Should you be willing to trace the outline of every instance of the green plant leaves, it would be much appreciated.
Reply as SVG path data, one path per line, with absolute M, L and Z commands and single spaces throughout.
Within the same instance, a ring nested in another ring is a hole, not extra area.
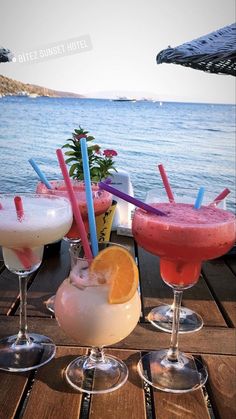
M 85 137 L 88 144 L 88 156 L 91 180 L 96 182 L 106 178 L 109 176 L 112 176 L 112 171 L 117 171 L 114 166 L 115 162 L 111 156 L 107 157 L 102 153 L 101 147 L 97 144 L 90 143 L 96 138 L 91 135 L 87 135 L 88 131 L 83 130 L 83 129 L 80 125 L 78 130 L 76 128 L 72 134 L 73 139 L 68 139 L 66 144 L 61 147 L 67 149 L 65 155 L 70 157 L 66 159 L 66 163 L 70 166 L 69 174 L 73 179 L 82 180 L 84 179 L 83 172 L 83 166 L 81 149 L 80 144 L 80 139 Z

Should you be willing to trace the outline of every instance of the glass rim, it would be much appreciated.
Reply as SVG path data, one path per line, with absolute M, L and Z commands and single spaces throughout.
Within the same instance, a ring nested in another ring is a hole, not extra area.
M 74 257 L 79 260 L 90 261 L 89 259 L 83 256 L 78 256 L 74 253 L 79 250 L 83 250 L 83 245 L 81 241 L 80 242 L 75 245 L 74 245 L 71 247 L 69 247 L 69 253 Z M 119 244 L 119 243 L 108 241 L 104 241 L 102 242 L 98 242 L 98 248 L 103 245 L 105 246 L 104 248 L 109 246 L 115 246 L 119 247 L 124 248 L 129 251 L 129 250 L 127 247 L 127 246 Z M 91 247 L 91 243 L 89 242 L 90 247 Z
M 150 204 L 151 202 L 155 203 L 180 203 L 193 204 L 194 206 L 198 194 L 198 190 L 190 187 L 180 188 L 173 192 L 174 201 L 170 202 L 169 198 L 164 187 L 158 186 L 153 188 L 146 191 L 145 198 L 145 202 Z M 204 188 L 204 192 L 203 199 L 201 206 L 206 207 L 217 207 L 222 210 L 231 211 L 226 208 L 228 199 L 228 195 L 222 199 L 215 199 L 219 196 L 220 192 L 213 190 L 209 188 Z
M 22 201 L 24 197 L 28 198 L 32 198 L 35 200 L 40 198 L 47 199 L 53 201 L 57 201 L 62 203 L 54 209 L 57 210 L 64 209 L 69 206 L 71 207 L 71 205 L 70 201 L 68 197 L 54 195 L 48 194 L 43 194 L 31 192 L 20 192 L 19 194 L 15 193 L 0 193 L 0 204 L 2 204 L 6 198 L 12 198 L 13 207 L 11 208 L 8 207 L 7 210 L 9 212 L 16 212 L 16 210 L 14 206 L 14 199 L 17 195 L 18 196 L 22 198 Z M 45 208 L 47 211 L 53 208 Z M 0 208 L 0 211 L 4 210 L 4 205 L 3 208 Z
M 42 192 L 38 192 L 41 194 L 46 194 L 58 196 L 68 196 L 68 192 L 65 186 L 65 189 L 60 190 L 55 188 L 49 189 L 42 183 L 44 182 L 38 182 L 37 186 L 38 185 L 44 185 L 45 187 Z M 94 191 L 92 188 L 92 194 L 94 198 L 100 197 L 99 196 L 99 194 L 105 196 L 111 196 L 113 195 L 109 192 L 99 188 L 98 183 L 99 182 L 91 182 L 92 187 L 95 186 L 96 188 Z M 85 183 L 83 180 L 79 181 L 75 179 L 70 179 L 71 182 L 73 187 L 80 186 L 82 187 L 77 190 L 74 188 L 75 195 L 79 195 L 81 193 L 86 194 Z M 56 186 L 60 187 L 60 185 L 65 185 L 63 178 L 58 180 L 51 180 L 49 183 L 51 182 L 52 186 Z

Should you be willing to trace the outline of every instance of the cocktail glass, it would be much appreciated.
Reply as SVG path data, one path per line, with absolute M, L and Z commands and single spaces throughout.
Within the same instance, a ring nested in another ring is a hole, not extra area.
M 135 212 L 132 225 L 133 235 L 138 244 L 148 251 L 160 257 L 160 268 L 162 280 L 174 290 L 174 301 L 172 331 L 170 348 L 151 352 L 145 355 L 138 364 L 138 371 L 142 378 L 152 386 L 161 390 L 177 393 L 182 393 L 195 390 L 203 385 L 207 379 L 207 371 L 205 367 L 198 359 L 180 352 L 178 348 L 179 318 L 183 290 L 191 287 L 198 281 L 202 261 L 212 259 L 223 255 L 233 246 L 235 239 L 235 219 L 234 215 L 213 205 L 203 206 L 199 209 L 195 209 L 193 205 L 178 203 L 172 204 L 166 203 L 151 204 L 167 214 L 166 216 L 156 216 L 138 209 Z
M 172 333 L 173 313 L 174 302 L 170 305 L 166 304 L 162 304 L 158 306 L 153 308 L 149 313 L 147 317 L 151 324 L 161 330 L 167 332 Z M 189 333 L 199 331 L 203 326 L 203 320 L 201 316 L 197 313 L 190 309 L 186 307 L 180 307 L 179 329 L 179 333 Z M 162 189 L 158 188 L 155 188 L 148 191 L 145 199 L 147 203 L 169 202 L 166 192 Z M 175 200 L 178 202 L 193 203 L 195 198 L 193 189 L 189 189 L 183 188 L 179 193 L 175 195 Z M 206 191 L 204 200 L 209 203 L 213 201 L 216 196 L 212 192 Z M 227 201 L 223 200 L 219 203 L 217 203 L 218 206 L 224 209 L 226 208 L 225 203 Z
M 68 383 L 74 388 L 83 392 L 90 393 L 105 393 L 113 391 L 122 386 L 128 378 L 128 371 L 126 365 L 120 360 L 113 356 L 104 354 L 104 346 L 110 346 L 120 341 L 129 335 L 135 327 L 139 319 L 141 311 L 141 305 L 138 290 L 129 301 L 121 304 L 109 304 L 108 297 L 109 288 L 111 284 L 105 283 L 95 276 L 90 274 L 88 260 L 80 257 L 82 249 L 79 245 L 78 248 L 71 248 L 71 263 L 72 269 L 69 277 L 62 283 L 57 292 L 55 302 L 55 315 L 59 325 L 64 331 L 69 336 L 79 344 L 85 346 L 92 347 L 89 355 L 81 356 L 77 358 L 69 364 L 65 372 L 65 376 Z M 99 243 L 99 251 L 115 244 L 102 242 L 104 243 Z M 107 278 L 109 283 L 110 274 L 108 271 Z
M 4 261 L 7 269 L 19 276 L 20 302 L 20 315 L 19 330 L 18 334 L 0 340 L 0 369 L 8 371 L 18 372 L 31 370 L 40 367 L 52 359 L 55 353 L 55 345 L 48 337 L 38 334 L 28 332 L 26 307 L 27 303 L 27 281 L 28 275 L 35 271 L 40 266 L 42 259 L 44 244 L 53 242 L 63 237 L 70 228 L 72 223 L 72 213 L 70 203 L 67 199 L 51 196 L 45 196 L 33 194 L 21 194 L 21 198 L 23 203 L 23 210 L 21 214 L 17 213 L 14 204 L 14 194 L 0 194 L 0 201 L 1 205 L 0 214 L 0 244 L 2 248 Z
M 92 188 L 93 199 L 95 215 L 99 215 L 104 213 L 110 206 L 112 202 L 112 198 L 111 194 L 98 188 L 97 184 L 93 183 Z M 87 232 L 89 232 L 88 217 L 85 188 L 84 182 L 80 182 L 75 180 L 71 180 L 78 201 L 78 205 L 80 209 L 81 215 Z M 50 182 L 52 189 L 48 189 L 42 182 L 38 183 L 36 190 L 37 193 L 53 195 L 58 196 L 68 197 L 67 189 L 63 180 L 54 180 Z M 71 228 L 63 238 L 64 240 L 68 242 L 70 248 L 77 245 L 81 240 L 79 231 L 75 219 L 73 221 Z M 54 313 L 54 306 L 55 294 L 46 301 L 46 306 L 50 311 Z

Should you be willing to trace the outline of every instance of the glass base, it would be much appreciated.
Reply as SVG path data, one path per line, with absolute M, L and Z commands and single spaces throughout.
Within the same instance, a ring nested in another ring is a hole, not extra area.
M 13 372 L 22 372 L 31 370 L 40 367 L 50 361 L 55 355 L 56 351 L 56 347 L 54 343 L 47 337 L 42 335 L 34 334 L 29 334 L 30 343 L 15 344 L 17 337 L 17 335 L 12 336 L 4 338 L 0 340 L 0 370 L 3 370 Z
M 95 362 L 90 360 L 89 356 L 82 356 L 77 358 L 69 364 L 65 372 L 66 380 L 74 389 L 91 394 L 108 393 L 120 388 L 126 381 L 128 377 L 128 370 L 125 364 L 120 360 L 115 357 L 104 355 L 103 361 Z
M 54 307 L 55 299 L 55 295 L 53 295 L 46 301 L 45 302 L 46 308 L 52 313 L 54 314 Z
M 138 364 L 138 371 L 141 377 L 150 385 L 162 391 L 174 393 L 187 393 L 198 389 L 204 385 L 208 377 L 207 369 L 199 360 L 187 354 L 179 353 L 179 358 L 178 362 L 168 361 L 167 356 L 168 350 L 153 351 L 148 353 L 142 357 Z
M 147 317 L 151 324 L 157 328 L 163 331 L 171 333 L 172 331 L 172 327 L 173 313 L 172 306 L 166 305 L 161 305 L 151 310 Z M 179 329 L 179 333 L 189 333 L 199 331 L 203 326 L 203 321 L 202 317 L 190 309 L 181 307 L 180 312 Z

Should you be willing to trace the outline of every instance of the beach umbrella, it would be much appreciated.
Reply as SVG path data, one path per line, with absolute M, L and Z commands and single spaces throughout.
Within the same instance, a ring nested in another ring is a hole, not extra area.
M 236 76 L 236 23 L 229 25 L 196 39 L 173 48 L 169 47 L 159 52 L 156 58 L 157 64 L 166 63 L 172 63 L 216 74 L 226 74 Z
M 12 61 L 13 56 L 12 52 L 8 49 L 4 48 L 5 47 L 0 46 L 0 62 L 7 62 Z

